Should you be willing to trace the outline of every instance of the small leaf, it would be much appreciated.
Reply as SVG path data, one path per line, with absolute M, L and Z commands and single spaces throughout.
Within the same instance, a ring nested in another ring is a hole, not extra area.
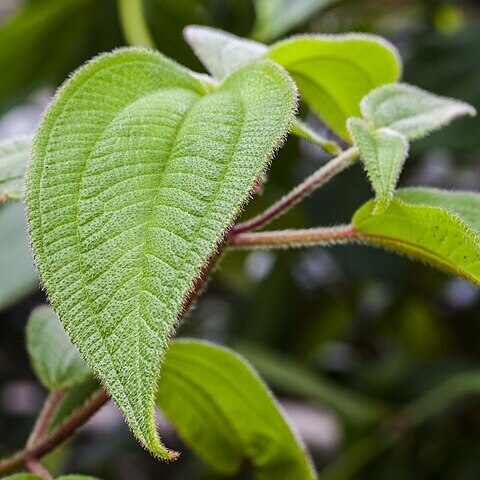
M 403 253 L 443 270 L 464 278 L 480 287 L 480 237 L 478 215 L 474 223 L 472 211 L 480 212 L 480 195 L 464 194 L 450 204 L 447 193 L 433 194 L 423 190 L 408 190 L 397 193 L 387 210 L 381 214 L 373 215 L 375 204 L 372 200 L 360 208 L 353 217 L 353 222 L 359 240 Z M 441 196 L 448 202 L 449 210 L 439 207 L 439 200 Z M 432 206 L 425 203 L 433 198 Z
M 27 201 L 31 239 L 37 264 L 45 287 L 57 313 L 74 343 L 122 410 L 135 435 L 153 453 L 163 458 L 175 457 L 159 441 L 154 422 L 154 399 L 161 361 L 178 318 L 182 314 L 185 300 L 201 271 L 254 189 L 256 179 L 264 172 L 272 153 L 284 136 L 291 122 L 296 103 L 295 92 L 290 78 L 272 62 L 264 61 L 243 67 L 225 80 L 214 92 L 210 93 L 196 75 L 156 52 L 140 49 L 126 49 L 99 57 L 79 70 L 58 93 L 37 132 L 27 180 Z
M 241 38 L 221 30 L 208 27 L 194 26 L 189 26 L 184 29 L 184 37 L 202 63 L 210 74 L 217 79 L 221 80 L 242 66 L 254 60 L 259 59 L 268 51 L 268 47 L 260 43 L 250 40 Z
M 363 116 L 377 128 L 388 127 L 401 133 L 410 140 L 421 138 L 446 125 L 456 118 L 467 115 L 473 116 L 477 113 L 474 108 L 467 103 L 433 94 L 414 86 L 400 83 L 381 86 L 368 94 L 361 100 L 361 109 Z
M 374 214 L 383 212 L 388 206 L 393 196 L 397 182 L 407 156 L 409 146 L 407 140 L 400 134 L 390 129 L 384 129 L 374 130 L 363 120 L 355 117 L 348 120 L 348 129 L 353 140 L 359 151 L 368 176 L 371 182 L 376 196 Z
M 267 42 L 279 37 L 296 27 L 308 21 L 312 15 L 321 8 L 325 8 L 337 2 L 339 0 L 254 0 L 256 18 L 252 36 L 257 39 Z
M 190 340 L 173 341 L 167 355 L 157 397 L 157 404 L 177 429 L 184 441 L 216 471 L 225 474 L 232 474 L 240 470 L 245 459 L 252 465 L 257 479 L 293 480 L 305 480 L 317 478 L 303 446 L 295 436 L 270 392 L 250 366 L 240 357 L 231 351 L 208 343 Z
M 35 308 L 30 316 L 26 330 L 27 346 L 36 375 L 42 384 L 51 391 L 70 388 L 85 381 L 92 373 L 80 355 L 77 349 L 72 344 L 68 338 L 60 321 L 50 306 L 43 306 Z
M 12 305 L 37 289 L 38 284 L 38 280 L 33 263 L 31 252 L 26 231 L 26 224 L 24 208 L 22 204 L 10 203 L 0 207 L 0 311 Z
M 360 115 L 360 101 L 369 91 L 383 84 L 398 80 L 401 73 L 401 65 L 398 53 L 395 47 L 380 37 L 362 34 L 349 34 L 345 35 L 313 35 L 297 36 L 275 44 L 270 49 L 267 56 L 287 69 L 297 84 L 303 101 L 318 114 L 333 131 L 345 139 L 349 139 L 346 124 L 347 118 Z
M 210 74 L 220 79 L 247 63 L 266 56 L 272 59 L 288 70 L 297 82 L 303 100 L 321 116 L 336 133 L 348 139 L 348 133 L 345 125 L 348 117 L 360 114 L 359 104 L 363 96 L 378 85 L 396 80 L 400 77 L 401 66 L 398 54 L 395 47 L 379 37 L 355 34 L 343 35 L 316 35 L 296 37 L 273 45 L 270 49 L 263 44 L 246 40 L 221 30 L 197 26 L 189 26 L 184 31 L 185 38 Z M 339 149 L 336 143 L 318 138 L 306 129 L 304 125 L 297 121 L 292 132 L 317 143 L 328 152 L 337 154 Z
M 0 141 L 0 204 L 10 200 L 18 201 L 23 199 L 24 193 L 24 176 L 26 165 L 30 155 L 31 145 L 31 139 L 28 137 L 16 137 L 11 139 Z

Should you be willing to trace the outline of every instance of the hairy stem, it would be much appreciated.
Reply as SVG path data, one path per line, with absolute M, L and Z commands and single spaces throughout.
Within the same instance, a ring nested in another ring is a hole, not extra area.
M 0 461 L 0 475 L 8 473 L 19 468 L 28 461 L 32 459 L 37 459 L 42 457 L 53 450 L 70 437 L 95 413 L 108 401 L 109 397 L 108 393 L 103 389 L 91 397 L 84 405 L 77 410 L 63 423 L 59 426 L 51 433 L 37 440 L 29 446 L 8 458 Z
M 358 150 L 352 147 L 341 154 L 316 171 L 300 184 L 261 214 L 251 219 L 239 224 L 235 225 L 230 232 L 230 236 L 234 236 L 241 233 L 253 230 L 265 225 L 281 215 L 298 203 L 316 189 L 347 168 L 355 162 L 358 158 Z
M 32 474 L 36 475 L 42 479 L 43 480 L 53 480 L 53 478 L 45 467 L 39 462 L 36 459 L 32 458 L 26 458 L 25 462 L 24 462 L 26 467 Z
M 44 435 L 47 430 L 52 417 L 54 414 L 65 393 L 62 389 L 57 391 L 53 392 L 48 396 L 42 409 L 39 415 L 36 423 L 27 441 L 26 447 L 29 448 L 39 440 Z
M 342 226 L 306 229 L 270 231 L 262 232 L 245 233 L 237 234 L 231 237 L 230 242 L 230 247 L 243 248 L 276 248 L 299 247 L 314 245 L 326 245 L 350 242 L 358 239 L 358 234 L 351 224 Z

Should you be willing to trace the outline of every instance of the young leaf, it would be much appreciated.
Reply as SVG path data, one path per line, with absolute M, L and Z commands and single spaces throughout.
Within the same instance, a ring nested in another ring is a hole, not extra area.
M 0 204 L 10 200 L 18 201 L 23 199 L 24 193 L 24 175 L 27 162 L 30 155 L 31 145 L 31 138 L 22 136 L 6 140 L 0 141 Z
M 322 8 L 326 8 L 339 0 L 254 0 L 256 18 L 254 27 L 252 32 L 252 36 L 262 41 L 270 41 L 281 36 L 290 30 L 308 21 L 312 14 Z
M 364 97 L 361 102 L 361 111 L 364 117 L 368 120 L 377 128 L 388 127 L 401 133 L 410 140 L 421 138 L 446 125 L 456 118 L 467 115 L 473 116 L 477 113 L 474 108 L 467 103 L 433 94 L 412 85 L 397 83 L 382 86 L 374 90 Z
M 388 206 L 392 198 L 399 176 L 408 153 L 408 142 L 402 135 L 391 129 L 383 129 L 375 130 L 370 127 L 366 121 L 355 117 L 348 120 L 348 130 L 353 140 L 359 151 L 368 176 L 372 184 L 376 197 L 376 202 L 373 214 L 383 212 Z
M 127 49 L 99 57 L 78 71 L 58 93 L 37 132 L 27 179 L 27 201 L 31 239 L 37 264 L 44 284 L 56 311 L 73 341 L 120 407 L 137 438 L 153 453 L 163 458 L 172 458 L 173 454 L 162 446 L 155 429 L 153 405 L 161 360 L 178 317 L 198 275 L 236 217 L 291 123 L 296 101 L 294 88 L 288 76 L 273 63 L 265 61 L 242 68 L 226 79 L 217 90 L 209 94 L 203 83 L 192 73 L 157 53 L 141 49 Z
M 185 39 L 210 74 L 217 79 L 221 80 L 245 64 L 260 58 L 268 51 L 268 47 L 260 43 L 233 35 L 224 31 L 208 27 L 194 26 L 189 26 L 184 29 L 184 35 Z
M 302 100 L 319 115 L 332 130 L 345 139 L 349 139 L 345 121 L 350 117 L 360 115 L 360 101 L 369 91 L 385 83 L 397 81 L 401 73 L 401 64 L 396 48 L 382 38 L 363 34 L 348 34 L 346 35 L 313 35 L 297 36 L 275 44 L 270 49 L 267 56 L 287 69 L 298 85 Z
M 60 321 L 50 306 L 43 306 L 34 309 L 30 316 L 26 331 L 27 348 L 36 374 L 41 383 L 48 389 L 52 391 L 70 388 L 85 381 L 92 373 L 76 349 L 69 340 Z
M 292 431 L 271 393 L 250 366 L 240 357 L 231 351 L 208 343 L 190 340 L 173 341 L 167 354 L 157 396 L 157 404 L 174 425 L 185 442 L 215 470 L 224 474 L 232 474 L 240 470 L 245 460 L 253 466 L 256 477 L 260 480 L 305 480 L 317 478 L 304 447 Z
M 449 209 L 439 207 L 438 196 L 431 206 L 426 204 L 429 196 L 427 192 L 408 190 L 404 192 L 400 190 L 395 196 L 387 210 L 381 214 L 374 215 L 375 202 L 370 201 L 358 210 L 353 217 L 353 223 L 358 235 L 359 240 L 403 253 L 443 270 L 464 278 L 480 287 L 480 234 L 478 217 L 473 224 L 472 217 L 467 212 L 480 211 L 480 195 L 471 194 L 461 202 L 456 200 Z M 446 192 L 444 198 L 448 201 Z
M 0 311 L 13 304 L 27 295 L 35 291 L 38 285 L 38 279 L 32 261 L 32 257 L 26 232 L 26 225 L 24 207 L 19 203 L 10 203 L 0 207 Z

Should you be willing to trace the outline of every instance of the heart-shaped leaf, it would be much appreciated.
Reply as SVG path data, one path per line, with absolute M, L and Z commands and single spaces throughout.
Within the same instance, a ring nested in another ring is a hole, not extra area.
M 157 396 L 157 404 L 177 429 L 184 441 L 216 471 L 223 474 L 232 474 L 240 470 L 245 460 L 252 464 L 257 480 L 309 480 L 317 478 L 304 447 L 294 434 L 272 395 L 251 367 L 240 357 L 231 351 L 208 343 L 190 340 L 174 341 L 167 354 Z
M 472 193 L 456 193 L 427 189 L 407 189 L 398 191 L 388 208 L 381 214 L 374 215 L 375 202 L 371 201 L 360 208 L 353 217 L 353 223 L 359 240 L 406 254 L 438 268 L 464 278 L 480 287 L 480 222 L 478 216 L 480 209 L 480 195 Z
M 27 182 L 27 201 L 31 239 L 37 264 L 45 287 L 56 311 L 74 343 L 120 407 L 137 438 L 153 453 L 163 458 L 173 458 L 173 454 L 162 446 L 156 433 L 153 409 L 155 392 L 162 358 L 178 318 L 197 278 L 236 217 L 291 123 L 296 101 L 293 84 L 286 74 L 273 63 L 266 61 L 244 67 L 228 78 L 212 94 L 196 75 L 155 52 L 139 49 L 126 49 L 97 58 L 78 71 L 58 93 L 37 132 Z
M 297 84 L 303 101 L 318 114 L 333 131 L 345 139 L 350 139 L 345 125 L 348 118 L 360 115 L 360 101 L 368 92 L 382 84 L 397 81 L 401 74 L 401 62 L 396 48 L 380 37 L 362 34 L 347 34 L 345 35 L 313 35 L 297 36 L 275 44 L 270 49 L 267 56 L 287 69 Z
M 351 136 L 360 153 L 361 158 L 373 187 L 376 197 L 376 205 L 373 213 L 381 213 L 387 208 L 392 198 L 399 176 L 408 153 L 408 142 L 402 135 L 391 129 L 383 129 L 375 130 L 370 127 L 367 122 L 361 119 L 355 117 L 348 120 L 348 128 Z
M 400 83 L 381 86 L 368 94 L 361 100 L 361 110 L 364 117 L 371 122 L 375 128 L 388 127 L 399 132 L 411 140 L 420 138 L 448 124 L 456 118 L 467 115 L 473 116 L 477 113 L 474 108 L 467 103 L 433 94 L 414 86 Z
M 83 382 L 91 376 L 91 372 L 76 348 L 69 340 L 60 321 L 51 307 L 43 306 L 35 309 L 30 316 L 26 332 L 27 348 L 36 374 L 41 383 L 48 389 L 52 391 L 70 388 Z
M 0 204 L 10 200 L 17 201 L 23 199 L 24 193 L 24 176 L 27 162 L 30 156 L 31 144 L 31 138 L 22 136 L 6 140 L 0 141 Z

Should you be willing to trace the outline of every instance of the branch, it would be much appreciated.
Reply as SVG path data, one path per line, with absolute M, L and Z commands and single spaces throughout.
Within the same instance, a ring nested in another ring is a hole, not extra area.
M 57 391 L 53 392 L 48 396 L 42 409 L 38 417 L 38 419 L 27 441 L 26 447 L 29 448 L 39 440 L 45 433 L 47 429 L 52 417 L 56 410 L 59 404 L 63 398 L 65 393 L 62 389 Z
M 300 247 L 312 245 L 328 245 L 352 242 L 358 239 L 358 234 L 351 224 L 342 226 L 294 230 L 284 230 L 237 234 L 230 238 L 230 246 L 235 248 L 250 248 L 254 247 L 263 248 L 275 248 Z
M 302 200 L 316 189 L 326 183 L 333 177 L 347 168 L 355 162 L 358 158 L 358 150 L 352 147 L 341 154 L 316 171 L 303 182 L 266 210 L 266 211 L 255 217 L 242 223 L 235 225 L 230 232 L 230 236 L 234 236 L 240 233 L 253 230 L 265 225 L 284 213 Z
M 53 450 L 77 431 L 95 413 L 108 401 L 109 397 L 106 391 L 102 389 L 91 397 L 82 407 L 77 410 L 62 424 L 51 433 L 43 438 L 37 440 L 31 445 L 0 462 L 0 475 L 6 474 L 20 467 L 29 460 L 40 458 Z
M 53 479 L 48 470 L 40 463 L 35 459 L 33 458 L 27 458 L 24 463 L 28 470 L 33 474 L 39 477 L 43 480 L 53 480 Z

